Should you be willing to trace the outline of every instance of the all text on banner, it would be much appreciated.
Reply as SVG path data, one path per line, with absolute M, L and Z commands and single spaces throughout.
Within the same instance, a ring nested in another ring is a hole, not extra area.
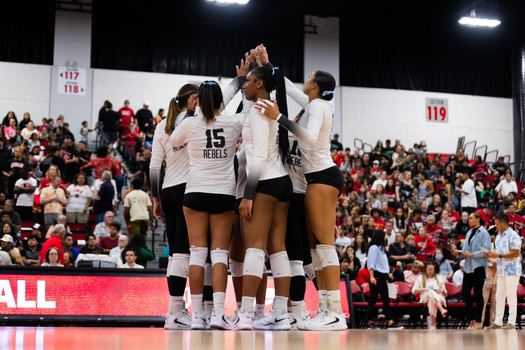
M 80 95 L 84 96 L 86 93 L 86 68 L 64 67 L 58 67 L 58 74 L 57 93 L 59 94 Z

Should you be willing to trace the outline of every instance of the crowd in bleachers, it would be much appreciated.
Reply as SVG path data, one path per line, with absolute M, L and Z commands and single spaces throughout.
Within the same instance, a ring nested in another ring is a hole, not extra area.
M 412 286 L 424 272 L 423 263 L 433 266 L 429 273 L 437 275 L 445 283 L 461 286 L 463 274 L 462 259 L 452 253 L 456 250 L 460 250 L 469 229 L 469 214 L 476 212 L 481 214 L 483 225 L 495 238 L 494 218 L 497 214 L 506 213 L 513 229 L 522 236 L 522 241 L 520 257 L 522 268 L 520 283 L 525 285 L 525 240 L 524 236 L 525 194 L 523 182 L 517 181 L 502 156 L 492 164 L 487 164 L 480 155 L 470 160 L 460 147 L 454 154 L 430 153 L 424 140 L 408 149 L 398 140 L 392 145 L 390 140 L 378 141 L 372 152 L 364 153 L 358 149 L 343 148 L 336 134 L 332 142 L 332 158 L 344 174 L 345 185 L 336 210 L 336 247 L 340 260 L 341 273 L 348 274 L 351 280 L 366 288 L 370 278 L 367 267 L 368 245 L 376 229 L 384 230 L 388 241 L 386 249 L 391 269 L 388 282 L 404 282 Z M 494 280 L 495 267 L 489 266 L 488 280 Z
M 92 129 L 88 129 L 88 122 L 83 122 L 80 132 L 81 140 L 77 142 L 62 114 L 56 120 L 44 117 L 38 125 L 27 112 L 20 121 L 14 112 L 8 112 L 2 122 L 0 129 L 0 213 L 2 220 L 0 263 L 4 265 L 81 266 L 80 261 L 107 260 L 109 266 L 133 268 L 145 268 L 148 261 L 154 260 L 154 254 L 146 245 L 147 230 L 153 220 L 150 197 L 142 190 L 148 188 L 149 164 L 150 151 L 144 145 L 148 143 L 149 125 L 155 126 L 155 117 L 142 124 L 143 119 L 134 118 L 136 125 L 146 129 L 140 131 L 131 127 L 121 128 L 122 120 L 134 115 L 133 111 L 125 107 L 118 113 L 112 111 L 111 104 L 107 101 L 101 110 L 97 125 Z M 120 202 L 124 204 L 124 224 L 114 221 Z M 88 140 L 89 132 L 97 131 L 97 145 L 90 145 Z M 122 193 L 127 178 L 132 180 L 132 185 Z M 127 235 L 120 228 L 127 225 Z M 123 161 L 116 160 L 119 152 Z M 134 173 L 128 175 L 128 168 Z

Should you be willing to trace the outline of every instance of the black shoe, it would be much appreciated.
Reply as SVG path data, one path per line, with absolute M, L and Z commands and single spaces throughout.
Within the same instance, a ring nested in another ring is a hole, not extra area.
M 387 326 L 387 329 L 392 330 L 399 330 L 404 328 L 405 327 L 401 326 L 396 322 L 393 323 Z
M 381 328 L 378 327 L 378 326 L 373 323 L 371 323 L 368 325 L 368 329 L 376 330 Z

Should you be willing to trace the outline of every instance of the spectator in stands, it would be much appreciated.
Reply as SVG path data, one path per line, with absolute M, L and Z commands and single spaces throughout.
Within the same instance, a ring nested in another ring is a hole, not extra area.
M 102 180 L 103 182 L 98 190 L 95 194 L 95 202 L 93 207 L 94 209 L 94 214 L 98 215 L 97 220 L 97 224 L 103 221 L 106 212 L 113 210 L 113 201 L 115 194 L 115 189 L 111 182 L 111 174 L 109 171 L 105 171 L 102 175 Z
M 388 283 L 401 282 L 405 282 L 404 274 L 403 273 L 400 269 L 396 269 L 397 263 L 397 261 L 391 258 L 388 258 L 389 268 L 389 272 L 387 276 L 387 281 Z
M 418 228 L 420 228 L 424 226 L 423 220 L 422 217 L 422 213 L 421 209 L 414 209 L 412 212 L 410 217 L 409 217 L 407 225 L 408 229 L 408 233 L 414 235 L 418 234 Z
M 139 141 L 142 137 L 139 130 L 134 123 L 130 122 L 127 128 L 123 130 L 122 135 L 122 140 L 125 141 L 125 148 L 126 152 L 125 153 L 128 161 L 134 160 L 136 156 L 135 148 L 138 139 Z
M 456 191 L 461 194 L 461 205 L 462 211 L 466 211 L 469 215 L 476 210 L 477 206 L 476 192 L 474 182 L 470 178 L 470 172 L 465 170 L 462 174 L 463 185 L 461 189 L 457 188 L 456 187 Z
M 380 210 L 376 208 L 375 208 L 371 210 L 371 214 L 374 220 L 374 229 L 385 229 L 385 221 L 380 218 Z
M 386 249 L 388 253 L 389 245 L 395 242 L 395 233 L 393 229 L 393 222 L 391 221 L 386 221 L 384 231 L 385 229 L 385 236 L 387 240 L 387 244 Z
M 361 268 L 361 264 L 359 259 L 355 256 L 355 252 L 353 247 L 354 246 L 350 245 L 348 247 L 347 245 L 345 252 L 343 256 L 348 258 L 350 262 L 349 265 L 349 269 L 353 271 L 354 271 L 356 277 L 358 272 Z
M 47 227 L 57 224 L 57 219 L 59 214 L 63 213 L 63 206 L 67 205 L 66 197 L 63 189 L 59 188 L 62 179 L 58 176 L 54 176 L 56 177 L 52 178 L 51 186 L 45 188 L 41 191 L 40 198 L 40 203 L 43 208 L 44 206 L 44 219 Z
M 351 269 L 350 268 L 350 264 L 351 262 L 349 258 L 345 256 L 344 255 L 341 259 L 340 257 L 340 273 L 349 275 L 351 281 L 356 279 L 356 273 Z
M 2 231 L 1 235 L 10 235 L 13 239 L 15 242 L 18 238 L 17 232 L 16 230 L 16 226 L 8 221 L 6 215 L 7 217 L 8 213 L 3 213 L 2 216 Z
M 144 266 L 140 265 L 137 263 L 138 255 L 137 251 L 133 249 L 126 248 L 122 254 L 122 258 L 125 263 L 124 264 L 119 266 L 119 268 L 138 269 L 144 269 Z
M 440 216 L 443 209 L 442 203 L 441 201 L 441 197 L 439 194 L 435 194 L 432 199 L 432 203 L 428 206 L 428 209 L 433 213 L 431 214 L 437 217 L 439 217 Z
M 18 194 L 17 203 L 17 211 L 19 214 L 21 220 L 28 221 L 32 220 L 33 205 L 33 201 L 34 193 L 37 187 L 37 181 L 33 178 L 29 176 L 29 172 L 24 168 L 20 172 L 21 178 L 15 183 L 14 192 Z
M 406 202 L 410 210 L 420 209 L 421 207 L 421 203 L 423 203 L 418 200 L 418 196 L 416 192 L 412 192 L 414 193 L 411 193 L 409 200 Z
M 499 183 L 495 189 L 496 192 L 501 193 L 503 197 L 508 197 L 511 192 L 513 192 L 517 193 L 518 191 L 517 185 L 515 181 L 514 181 L 512 177 L 512 172 L 511 174 L 510 170 L 506 172 L 505 176 L 505 180 L 500 182 Z
M 483 286 L 486 276 L 486 271 L 488 260 L 484 255 L 482 248 L 487 250 L 491 250 L 491 241 L 490 236 L 486 229 L 482 226 L 482 221 L 481 214 L 477 213 L 472 213 L 469 217 L 469 224 L 471 228 L 466 237 L 462 252 L 454 251 L 454 255 L 465 258 L 465 272 L 462 290 L 462 293 L 465 303 L 468 320 L 470 320 L 469 328 L 474 329 L 482 329 L 481 316 L 483 305 Z M 472 287 L 474 290 L 474 296 L 476 305 L 475 310 L 471 294 Z
M 70 140 L 74 143 L 75 142 L 75 138 L 73 133 L 69 130 L 69 123 L 64 123 L 63 126 L 63 131 L 64 141 L 69 139 Z
M 408 201 L 411 197 L 414 190 L 414 187 L 412 183 L 412 174 L 409 170 L 404 173 L 404 178 L 396 183 L 396 201 L 399 202 L 404 202 Z
M 128 242 L 128 237 L 124 235 L 120 235 L 119 237 L 118 235 L 118 246 L 110 250 L 109 256 L 121 256 L 122 253 L 125 247 L 127 246 Z
M 456 224 L 456 228 L 458 232 L 458 234 L 462 235 L 466 235 L 469 230 L 470 230 L 469 221 L 469 216 L 468 212 L 464 211 L 461 216 L 461 220 Z
M 433 255 L 436 249 L 432 238 L 428 235 L 425 227 L 419 227 L 418 230 L 418 234 L 415 238 L 415 242 L 416 246 L 418 249 L 418 254 L 431 255 Z
M 381 204 L 381 208 L 379 216 L 381 220 L 385 221 L 385 222 L 390 220 L 393 219 L 393 215 L 388 209 L 388 203 L 386 202 L 382 202 Z
M 26 140 L 30 140 L 32 135 L 35 134 L 37 137 L 38 139 L 39 133 L 37 129 L 36 131 L 36 129 L 33 122 L 31 121 L 29 121 L 26 126 L 19 125 L 22 130 L 21 134 L 24 139 Z
M 147 150 L 143 151 L 144 161 L 140 166 L 140 169 L 135 173 L 132 175 L 127 175 L 128 179 L 133 179 L 131 178 L 138 177 L 142 180 L 143 177 L 144 181 L 144 185 L 146 189 L 146 191 L 149 191 L 149 182 L 150 184 L 149 176 L 149 172 L 151 156 L 151 151 Z
M 15 225 L 14 230 L 15 232 L 19 232 L 21 227 L 22 222 L 20 216 L 14 209 L 13 201 L 11 200 L 6 200 L 4 206 L 4 210 L 0 211 L 0 215 L 1 215 L 5 212 L 9 213 L 10 217 L 10 222 Z
M 461 220 L 460 213 L 456 211 L 454 206 L 452 202 L 451 201 L 444 203 L 444 210 L 447 210 L 449 217 L 449 221 L 451 222 L 455 225 Z M 467 220 L 468 222 L 468 217 Z
M 132 183 L 133 189 L 126 197 L 124 203 L 124 216 L 127 225 L 131 227 L 130 237 L 132 237 L 136 234 L 142 234 L 146 240 L 147 235 L 148 223 L 153 227 L 154 224 L 153 219 L 152 203 L 148 194 L 141 190 L 142 182 L 140 179 L 134 179 Z
M 430 169 L 425 171 L 426 174 L 428 179 L 434 183 L 434 184 L 437 183 L 440 178 L 441 175 L 435 163 L 433 163 L 430 165 Z
M 394 323 L 390 306 L 388 291 L 387 279 L 390 269 L 388 265 L 388 261 L 385 249 L 386 245 L 386 241 L 385 232 L 382 230 L 376 230 L 371 241 L 368 256 L 367 263 L 370 274 L 369 287 L 370 285 L 370 293 L 367 316 L 368 324 L 368 329 L 380 329 L 373 322 L 373 315 L 378 295 L 381 295 L 381 299 L 383 300 L 383 313 L 387 322 L 387 328 L 392 329 L 400 329 L 401 327 L 396 323 Z
M 8 193 L 7 195 L 9 199 L 14 198 L 14 189 L 16 181 L 20 178 L 20 170 L 25 169 L 29 172 L 33 171 L 32 170 L 28 163 L 22 159 L 23 151 L 22 147 L 16 147 L 14 150 L 14 158 L 7 160 L 3 170 L 3 175 L 8 177 L 8 181 L 7 186 Z
M 417 260 L 415 260 L 412 264 L 411 268 L 409 271 L 408 269 L 403 272 L 405 280 L 405 283 L 410 284 L 408 285 L 413 285 L 420 276 L 422 276 L 422 272 L 423 263 Z
M 143 132 L 145 132 L 147 127 L 153 122 L 153 116 L 150 110 L 149 109 L 149 101 L 145 101 L 143 104 L 143 108 L 137 111 L 136 115 L 134 117 L 134 122 L 139 129 Z
M 60 260 L 59 262 L 60 253 L 58 249 L 54 247 L 52 247 L 47 250 L 45 257 L 45 262 L 40 266 L 44 266 L 49 267 L 51 266 L 56 267 L 64 267 Z
M 1 250 L 9 254 L 12 264 L 17 265 L 23 265 L 23 261 L 19 251 L 18 249 L 14 248 L 14 241 L 12 235 L 4 233 L 2 238 L 0 240 L 1 246 Z M 4 225 L 4 231 L 6 226 L 7 225 Z
M 43 244 L 39 258 L 39 265 L 46 260 L 46 255 L 49 248 L 54 247 L 58 249 L 59 253 L 59 259 L 62 264 L 64 264 L 64 259 L 62 243 L 65 237 L 66 232 L 64 225 L 56 224 L 53 229 L 51 237 Z
M 486 162 L 485 163 L 480 155 L 476 155 L 475 157 L 475 161 L 472 167 L 474 173 L 481 172 L 486 173 L 490 173 L 490 170 Z
M 439 274 L 443 276 L 445 280 L 451 279 L 453 275 L 454 272 L 451 265 L 450 264 L 446 259 L 444 255 L 444 253 L 442 249 L 436 248 L 434 255 L 430 259 L 435 262 L 438 268 L 437 270 Z
M 427 218 L 427 224 L 425 227 L 428 235 L 432 235 L 435 233 L 441 236 L 439 237 L 441 238 L 447 238 L 447 236 L 444 229 L 436 224 L 436 219 L 434 215 L 429 215 Z
M 429 180 L 428 175 L 425 173 L 419 173 L 418 175 L 420 186 L 419 184 L 418 195 L 418 200 L 421 202 L 426 201 L 427 205 L 431 204 L 432 198 L 433 193 L 434 195 L 434 186 L 431 180 Z
M 487 204 L 483 206 L 483 209 L 476 210 L 476 212 L 481 214 L 484 225 L 483 225 L 486 229 L 493 224 L 493 219 L 492 219 L 494 214 L 493 210 L 494 208 L 491 204 Z
M 118 247 L 118 240 L 119 236 L 118 235 L 120 232 L 121 228 L 121 224 L 117 222 L 112 222 L 109 226 L 109 236 L 103 237 L 101 237 L 98 241 L 98 247 L 102 248 L 106 254 L 110 253 L 112 249 Z
M 130 238 L 129 242 L 126 249 L 132 249 L 138 252 L 138 257 L 136 263 L 143 266 L 145 268 L 147 268 L 147 262 L 155 259 L 155 255 L 146 245 L 146 241 L 142 235 L 137 234 Z
M 45 159 L 41 162 L 40 166 L 40 170 L 45 174 L 47 179 L 47 172 L 53 164 L 57 169 L 57 175 L 60 177 L 64 170 L 65 162 L 62 156 L 61 150 L 56 146 L 49 147 L 49 152 Z M 43 186 L 41 183 L 41 188 L 45 187 L 47 184 L 46 182 Z M 50 176 L 53 176 L 53 173 L 50 173 Z
M 496 162 L 492 164 L 490 170 L 491 170 L 493 175 L 495 176 L 499 176 L 506 173 L 505 172 L 509 169 L 509 167 L 504 161 L 504 157 L 502 157 L 500 156 Z
M 102 118 L 105 143 L 105 144 L 110 147 L 118 140 L 118 135 L 120 120 L 120 114 L 113 110 L 111 102 L 108 102 L 106 111 L 103 113 Z
M 66 233 L 65 236 L 63 243 L 63 248 L 64 252 L 69 251 L 73 255 L 74 261 L 75 261 L 78 256 L 80 252 L 80 250 L 76 247 L 73 246 L 74 242 L 73 237 L 71 233 Z
M 42 245 L 46 240 L 46 238 L 41 236 L 43 235 L 42 234 L 40 230 L 41 226 L 40 224 L 36 223 L 32 226 L 31 236 L 32 235 L 33 235 L 37 237 L 40 245 Z
M 405 243 L 404 236 L 401 232 L 395 232 L 395 242 L 389 245 L 388 254 L 390 258 L 395 260 L 396 262 L 400 262 L 403 269 L 409 264 L 415 260 L 416 256 L 412 254 L 410 246 Z
M 109 237 L 110 235 L 110 226 L 114 221 L 114 215 L 113 211 L 107 211 L 104 215 L 104 220 L 96 225 L 94 230 L 93 233 L 96 237 L 97 242 L 103 237 Z M 119 236 L 123 233 L 119 232 L 118 234 Z
M 428 306 L 429 313 L 432 319 L 431 329 L 436 329 L 436 324 L 437 311 L 438 309 L 444 318 L 449 311 L 444 308 L 446 305 L 446 299 L 447 294 L 444 281 L 438 276 L 439 268 L 435 262 L 427 262 L 424 267 L 423 274 L 416 281 L 412 288 L 412 293 L 415 295 L 420 294 L 420 303 L 427 304 Z
M 75 267 L 75 259 L 72 252 L 70 251 L 65 251 L 64 254 L 64 259 L 65 263 L 64 267 Z
M 63 145 L 62 150 L 62 154 L 64 161 L 65 166 L 64 171 L 65 182 L 70 183 L 75 175 L 80 172 L 81 162 L 79 158 L 79 152 L 74 143 L 71 139 L 65 139 Z
M 343 145 L 337 140 L 339 139 L 339 135 L 334 133 L 333 138 L 331 141 L 331 151 L 334 150 L 339 151 L 343 151 Z
M 368 241 L 362 233 L 356 233 L 354 241 L 353 246 L 356 257 L 360 260 L 361 266 L 364 266 L 368 252 Z
M 73 179 L 72 184 L 67 188 L 68 200 L 68 204 L 66 210 L 67 223 L 80 223 L 87 224 L 89 216 L 88 210 L 93 194 L 85 173 L 77 173 Z
M 453 284 L 457 286 L 462 286 L 464 277 L 464 272 L 465 260 L 462 260 L 460 263 L 460 269 L 455 272 L 453 276 Z
M 16 116 L 14 112 L 13 111 L 9 111 L 2 121 L 2 125 L 6 127 L 10 125 L 10 120 L 13 119 L 15 120 L 16 125 L 18 125 L 18 121 Z
M 117 174 L 117 167 L 115 163 L 112 159 L 108 157 L 109 153 L 107 146 L 101 146 L 97 149 L 96 154 L 97 158 L 91 161 L 82 168 L 83 170 L 90 169 L 95 169 L 95 178 L 97 179 L 101 177 L 101 170 L 104 168 L 108 168 L 112 175 Z
M 509 224 L 515 228 L 517 232 L 521 232 L 520 231 L 523 227 L 517 224 L 525 225 L 525 221 L 522 216 L 516 213 L 516 208 L 515 204 L 511 203 L 509 203 L 507 211 L 508 221 L 509 219 Z
M 379 178 L 375 180 L 373 184 L 372 183 L 371 191 L 374 192 L 377 190 L 377 186 L 379 185 L 383 186 L 382 187 L 384 193 L 384 188 L 386 187 L 387 183 L 387 173 L 384 171 L 383 170 L 380 174 Z
M 407 220 L 402 209 L 403 208 L 397 208 L 393 219 L 394 227 L 394 231 L 396 232 L 400 232 L 403 236 L 404 237 L 407 232 Z
M 380 209 L 381 207 L 381 202 L 374 197 L 371 192 L 367 192 L 366 195 L 366 201 L 370 203 L 372 208 L 376 209 Z
M 38 261 L 40 253 L 39 244 L 39 239 L 38 237 L 34 235 L 30 235 L 27 239 L 27 248 L 22 251 L 23 259 L 24 264 L 30 266 L 38 266 Z
M 85 236 L 86 245 L 79 250 L 80 254 L 105 254 L 104 250 L 96 245 L 97 243 L 95 235 L 90 233 Z
M 496 250 L 491 252 L 488 248 L 484 253 L 485 258 L 497 259 L 497 271 L 498 285 L 496 295 L 496 318 L 493 324 L 485 329 L 515 329 L 516 318 L 517 314 L 517 289 L 521 273 L 520 253 L 521 245 L 521 239 L 509 226 L 508 216 L 500 213 L 496 218 L 495 223 L 498 233 L 495 242 Z M 507 325 L 503 326 L 503 319 L 505 312 L 506 299 L 509 306 L 509 313 Z
M 51 185 L 52 180 L 52 177 L 59 176 L 60 178 L 61 174 L 59 168 L 55 165 L 50 165 L 45 173 L 45 178 L 42 179 L 40 183 L 40 188 L 41 190 Z M 61 179 L 61 185 L 60 187 L 64 189 L 63 185 L 63 181 Z
M 120 108 L 118 112 L 120 116 L 119 134 L 122 138 L 123 133 L 128 127 L 128 126 L 133 120 L 134 115 L 134 111 L 129 107 L 129 100 L 125 100 L 124 103 L 124 107 Z
M 5 135 L 7 139 L 11 139 L 16 134 L 17 124 L 16 120 L 13 118 L 12 117 L 9 121 L 9 126 L 5 127 L 4 130 Z

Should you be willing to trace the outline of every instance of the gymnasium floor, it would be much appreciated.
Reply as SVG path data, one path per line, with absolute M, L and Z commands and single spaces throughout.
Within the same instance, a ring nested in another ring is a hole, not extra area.
M 525 348 L 525 331 L 487 331 L 441 330 L 434 331 L 422 330 L 389 331 L 383 330 L 372 331 L 362 330 L 350 330 L 343 332 L 242 332 L 220 331 L 166 331 L 160 328 L 87 328 L 65 327 L 56 328 L 28 327 L 1 327 L 0 332 L 0 349 L 56 350 L 89 349 L 103 350 L 107 349 L 148 350 L 178 349 L 199 350 L 209 349 L 218 350 L 256 349 L 297 350 L 312 350 L 316 349 L 331 350 L 353 349 L 406 350 L 428 350 L 432 349 L 445 350 L 512 350 Z

